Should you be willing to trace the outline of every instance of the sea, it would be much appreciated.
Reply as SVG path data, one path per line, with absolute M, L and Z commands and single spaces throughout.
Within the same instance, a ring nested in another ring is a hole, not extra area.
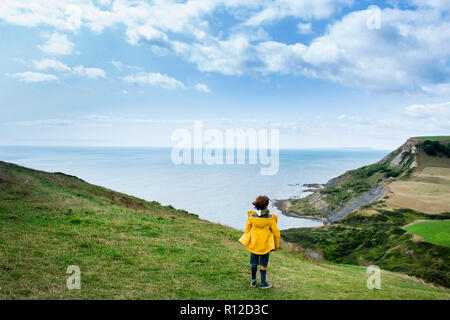
M 348 170 L 377 162 L 390 152 L 385 150 L 359 149 L 317 150 L 279 150 L 279 171 L 274 175 L 261 175 L 260 165 L 256 164 L 223 165 L 189 164 L 176 164 L 171 160 L 171 148 L 130 147 L 46 147 L 0 146 L 0 160 L 39 170 L 51 172 L 61 172 L 75 176 L 87 182 L 151 201 L 155 201 L 197 214 L 199 218 L 231 227 L 240 230 L 244 229 L 247 218 L 247 211 L 252 210 L 252 202 L 259 195 L 267 195 L 271 200 L 303 197 L 309 194 L 303 184 L 324 183 Z M 270 211 L 279 216 L 278 224 L 280 229 L 299 228 L 321 226 L 322 222 L 316 220 L 287 217 L 271 204 Z

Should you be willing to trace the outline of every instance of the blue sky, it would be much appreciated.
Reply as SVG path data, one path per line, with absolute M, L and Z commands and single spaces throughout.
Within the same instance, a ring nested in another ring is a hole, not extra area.
M 179 128 L 191 128 L 193 120 L 203 120 L 206 128 L 279 128 L 281 148 L 313 148 L 370 147 L 388 149 L 395 147 L 411 136 L 450 134 L 450 2 L 446 0 L 370 1 L 335 0 L 234 0 L 146 1 L 110 0 L 30 1 L 5 0 L 0 3 L 0 111 L 0 145 L 171 146 L 171 132 Z

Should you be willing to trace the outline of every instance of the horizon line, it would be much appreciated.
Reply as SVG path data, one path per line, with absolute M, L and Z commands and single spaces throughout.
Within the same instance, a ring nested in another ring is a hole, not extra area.
M 52 148 L 50 147 L 59 148 L 137 148 L 160 149 L 170 149 L 175 146 L 162 146 L 140 145 L 135 146 L 131 145 L 6 145 L 0 144 L 0 147 L 21 147 L 28 148 L 33 147 L 40 148 Z M 307 147 L 282 147 L 278 150 L 359 150 L 382 151 L 388 151 L 393 149 L 383 149 L 371 147 L 321 147 L 317 148 Z M 255 150 L 255 148 L 245 148 L 245 150 Z M 242 150 L 242 148 L 233 148 L 233 150 Z M 223 150 L 227 150 L 227 148 L 222 148 Z M 194 150 L 197 148 L 192 148 L 190 149 Z

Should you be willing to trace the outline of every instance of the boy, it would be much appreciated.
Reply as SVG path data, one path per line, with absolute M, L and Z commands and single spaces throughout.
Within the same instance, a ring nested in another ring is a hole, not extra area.
M 266 275 L 269 258 L 269 253 L 278 249 L 280 242 L 280 232 L 277 226 L 277 216 L 273 214 L 270 214 L 268 209 L 269 199 L 267 196 L 258 196 L 256 200 L 252 203 L 257 210 L 257 211 L 248 211 L 248 218 L 244 233 L 239 241 L 244 244 L 251 253 L 250 259 L 252 279 L 251 280 L 251 286 L 256 287 L 258 283 L 256 278 L 257 268 L 260 264 L 261 289 L 268 289 L 272 288 L 272 285 L 266 281 Z

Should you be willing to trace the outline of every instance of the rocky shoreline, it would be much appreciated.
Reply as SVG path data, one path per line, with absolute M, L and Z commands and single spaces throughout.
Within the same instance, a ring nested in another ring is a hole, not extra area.
M 289 210 L 290 204 L 291 206 L 290 199 L 285 199 L 287 200 L 274 200 L 273 203 L 275 207 L 279 209 L 282 213 L 284 215 L 289 217 L 300 218 L 316 220 L 320 221 L 325 224 L 328 224 L 329 222 L 328 218 L 324 217 L 305 215 L 300 215 L 293 211 Z
M 312 193 L 317 191 L 317 190 L 321 189 L 326 185 L 322 184 L 315 183 L 313 184 L 303 184 L 303 187 L 306 187 L 307 189 L 301 191 L 305 193 L 309 192 L 313 192 Z
M 322 211 L 325 216 L 301 215 L 289 209 L 291 205 L 290 201 L 294 199 L 274 200 L 273 202 L 274 206 L 278 208 L 282 213 L 284 215 L 290 217 L 318 220 L 326 225 L 341 219 L 345 217 L 357 208 L 369 203 L 375 202 L 387 194 L 389 190 L 386 185 L 382 183 L 379 183 L 365 193 L 356 198 L 354 198 L 352 202 L 340 208 L 338 212 L 328 211 L 324 212 Z M 303 187 L 308 187 L 310 191 L 314 194 L 324 187 L 330 186 L 343 178 L 342 176 L 331 180 L 326 184 L 304 184 Z M 303 192 L 307 192 L 305 189 Z

